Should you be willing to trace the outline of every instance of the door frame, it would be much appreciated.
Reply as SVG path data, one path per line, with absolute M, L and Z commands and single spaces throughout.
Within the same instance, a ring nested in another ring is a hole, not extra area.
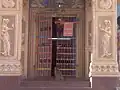
M 24 35 L 25 34 L 24 40 L 25 38 L 24 51 L 24 58 L 22 59 L 23 63 L 22 62 L 23 66 L 23 75 L 21 75 L 25 78 L 28 78 L 28 60 L 29 62 L 28 56 L 29 58 L 28 51 L 29 50 L 28 47 L 29 44 L 28 41 L 29 34 L 28 36 L 29 28 L 29 8 L 30 10 L 29 5 L 29 0 L 28 0 L 26 5 L 27 6 L 23 7 L 23 13 L 24 11 L 23 15 L 26 23 L 25 31 Z M 86 37 L 88 37 L 88 28 L 85 27 L 88 27 L 88 23 L 87 25 L 88 21 L 87 19 L 89 18 L 86 18 L 86 13 L 88 10 L 83 9 L 79 10 L 81 9 L 75 11 L 80 12 L 83 17 L 84 17 L 84 20 L 82 22 L 84 23 L 84 27 L 82 27 L 85 34 L 84 39 L 86 45 L 87 41 L 88 42 Z M 88 57 L 83 60 L 85 60 L 84 64 L 85 62 L 85 71 L 84 69 L 85 73 L 84 74 L 87 79 L 89 78 L 89 74 L 88 76 L 89 72 L 89 62 L 88 51 L 85 49 L 85 58 L 86 56 Z M 74 14 L 74 10 L 69 9 L 67 10 L 71 10 Z M 84 15 L 82 15 L 83 11 L 84 13 Z M 87 47 L 85 44 L 85 48 Z
M 68 15 L 73 15 L 75 18 L 75 14 L 80 20 L 79 19 L 79 24 L 77 24 L 76 35 L 76 45 L 77 43 L 76 49 L 77 57 L 76 57 L 78 65 L 77 66 L 78 71 L 77 73 L 77 77 L 79 77 L 84 78 L 85 74 L 85 52 L 84 54 L 85 48 L 84 50 L 85 46 L 84 48 L 85 40 L 85 32 L 84 28 L 85 26 L 84 11 L 73 10 L 72 12 L 72 9 L 67 9 L 66 12 L 61 13 L 60 11 L 56 11 L 55 13 L 56 17 L 60 17 L 62 15 L 63 18 L 63 14 L 66 18 Z M 29 33 L 29 38 L 30 42 L 29 40 L 29 46 L 32 42 L 32 46 L 28 47 L 28 50 L 33 51 L 31 52 L 28 51 L 29 53 L 28 52 L 29 56 L 29 60 L 28 65 L 31 65 L 29 66 L 27 67 L 31 70 L 28 70 L 28 75 L 31 77 L 35 77 L 34 70 L 34 68 L 33 68 L 35 64 L 35 62 L 33 61 L 35 57 L 35 36 L 36 31 L 31 31 L 34 30 L 35 27 L 33 28 L 31 27 Z M 46 11 L 42 9 L 41 12 L 40 9 L 31 9 L 30 11 L 30 15 L 33 14 L 33 16 L 37 13 L 40 12 L 40 14 L 43 10 L 44 13 Z M 34 20 L 31 21 L 31 18 L 30 21 L 31 23 L 32 21 L 32 25 L 33 25 L 36 26 Z M 32 37 L 31 39 L 31 34 L 35 35 L 33 36 Z M 30 26 L 32 26 L 31 25 L 29 22 Z M 31 48 L 33 48 L 34 46 L 34 49 Z M 52 15 L 51 17 L 53 17 Z M 35 17 L 31 17 L 33 18 Z

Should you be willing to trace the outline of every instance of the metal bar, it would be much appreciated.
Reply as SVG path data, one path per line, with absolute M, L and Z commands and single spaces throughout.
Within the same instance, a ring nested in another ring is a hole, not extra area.
M 39 50 L 38 48 L 39 42 L 39 38 L 36 38 L 36 52 L 40 51 Z M 39 26 L 39 25 L 38 21 L 40 20 L 36 21 L 36 29 L 37 27 L 36 34 L 36 36 L 40 34 L 38 34 L 39 32 L 39 28 L 37 28 Z M 36 61 L 35 59 L 36 63 L 35 68 L 39 67 L 38 66 L 37 62 L 38 63 L 37 59 L 38 60 L 39 57 L 36 53 Z M 37 17 L 39 17 L 38 13 L 36 18 L 40 19 Z M 38 77 L 38 72 L 35 71 L 37 75 Z
M 47 39 L 56 40 L 71 40 L 71 38 L 49 38 Z
M 41 32 L 40 32 L 41 22 L 39 22 L 41 18 L 40 18 L 40 15 L 38 14 L 38 35 L 40 35 Z M 40 56 L 40 54 L 38 54 L 39 53 L 39 51 L 37 52 L 38 58 L 37 58 L 38 63 L 37 63 L 37 68 L 42 66 L 39 64 L 40 62 L 39 60 L 42 60 L 40 59 L 41 56 Z M 40 41 L 42 40 L 40 38 L 38 39 L 38 43 L 39 43 L 38 45 L 41 43 Z M 37 71 L 38 72 L 38 76 L 40 76 L 41 75 L 41 71 Z M 38 48 L 38 50 L 40 50 L 41 48 Z M 38 47 L 39 47 L 39 46 Z
M 39 76 L 50 76 L 50 70 L 45 69 L 48 68 L 50 69 L 51 67 L 51 53 L 52 55 L 51 51 L 52 45 L 51 47 L 52 41 L 53 40 L 48 40 L 48 38 L 38 38 L 38 36 L 42 37 L 41 36 L 47 37 L 46 36 L 50 38 L 52 38 L 51 32 L 52 34 L 51 29 L 49 31 L 49 25 L 51 28 L 50 24 L 51 26 L 51 18 L 48 18 L 49 13 L 48 15 L 48 13 L 44 13 L 44 17 L 41 18 L 41 14 L 39 12 L 38 16 L 39 14 L 38 21 L 38 30 L 39 28 L 38 32 L 39 30 L 37 37 L 35 37 L 39 39 L 37 40 L 40 40 L 35 43 L 39 43 L 39 47 L 35 48 L 38 49 L 38 52 L 35 53 L 40 57 L 38 58 L 37 59 L 37 65 L 36 69 L 39 74 Z M 42 43 L 50 43 L 50 45 L 48 46 L 43 46 L 45 45 L 41 46 Z

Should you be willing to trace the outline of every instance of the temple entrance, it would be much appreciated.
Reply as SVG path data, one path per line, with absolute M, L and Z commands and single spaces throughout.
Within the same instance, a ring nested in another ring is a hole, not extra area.
M 27 77 L 31 79 L 47 80 L 56 79 L 60 80 L 75 79 L 84 79 L 85 77 L 85 32 L 84 27 L 85 23 L 84 11 L 83 9 L 69 9 L 60 8 L 53 10 L 54 9 L 44 8 L 30 8 L 29 21 L 29 47 L 28 51 L 29 55 L 28 60 L 28 68 Z
M 83 69 L 84 66 L 85 66 L 83 61 L 79 55 L 77 54 L 82 53 L 84 53 L 84 46 L 82 52 L 81 52 L 76 48 L 79 48 L 81 46 L 78 46 L 78 38 L 80 34 L 79 27 L 80 22 L 79 21 L 79 14 L 67 14 L 63 14 L 57 13 L 56 16 L 53 16 L 53 13 L 47 12 L 43 12 L 45 13 L 31 13 L 31 20 L 34 21 L 34 24 L 31 24 L 31 34 L 35 33 L 34 34 L 32 38 L 31 36 L 32 43 L 31 45 L 32 52 L 30 52 L 34 54 L 31 55 L 33 59 L 30 58 L 29 66 L 31 68 L 28 70 L 30 74 L 29 73 L 30 78 L 32 75 L 32 78 L 48 79 L 58 78 L 61 79 L 78 78 L 82 77 L 82 74 L 84 74 Z M 85 43 L 83 42 L 82 42 L 81 45 Z M 82 67 L 79 65 L 84 65 L 82 66 Z M 82 45 L 81 47 L 82 48 Z
M 37 25 L 37 29 L 36 36 L 37 34 L 36 41 L 36 46 L 35 69 L 36 77 L 50 77 L 48 78 L 54 77 L 58 77 L 59 75 L 59 78 L 72 77 L 76 77 L 76 42 L 76 32 L 75 34 L 76 28 L 76 23 L 77 25 L 76 17 L 52 17 L 51 19 L 51 22 L 49 22 L 50 20 L 40 20 L 39 18 L 45 18 L 39 15 Z M 48 25 L 51 24 L 51 27 Z

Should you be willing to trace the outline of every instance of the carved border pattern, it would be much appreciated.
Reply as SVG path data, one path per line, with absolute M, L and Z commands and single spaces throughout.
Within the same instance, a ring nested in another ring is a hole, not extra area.
M 0 74 L 21 74 L 21 65 L 19 64 L 0 64 Z
M 91 64 L 90 69 L 92 69 L 92 73 L 97 72 L 118 72 L 118 66 L 113 64 L 101 65 L 94 65 L 96 64 L 92 65 Z

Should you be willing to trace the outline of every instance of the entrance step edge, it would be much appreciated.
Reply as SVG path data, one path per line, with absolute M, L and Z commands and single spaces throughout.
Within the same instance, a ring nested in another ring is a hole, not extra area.
M 25 80 L 21 81 L 20 85 L 21 87 L 30 88 L 30 87 L 35 88 L 84 88 L 82 87 L 87 88 L 91 88 L 90 85 L 90 81 L 30 81 Z

